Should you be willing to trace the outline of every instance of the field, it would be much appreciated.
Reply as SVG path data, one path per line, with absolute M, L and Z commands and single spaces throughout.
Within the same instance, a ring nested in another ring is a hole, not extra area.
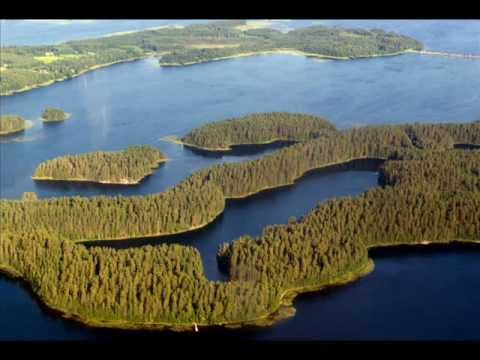
M 56 62 L 62 60 L 68 60 L 77 59 L 82 57 L 85 55 L 77 54 L 73 54 L 55 55 L 51 55 L 39 56 L 35 56 L 34 59 L 41 62 L 45 64 L 48 64 Z

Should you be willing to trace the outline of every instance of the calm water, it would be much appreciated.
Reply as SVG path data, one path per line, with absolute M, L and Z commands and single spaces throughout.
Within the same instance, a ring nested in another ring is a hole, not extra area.
M 252 153 L 238 152 L 221 156 L 206 156 L 159 139 L 167 135 L 182 135 L 203 123 L 260 111 L 300 111 L 324 116 L 341 128 L 370 124 L 399 123 L 408 121 L 459 122 L 480 119 L 480 61 L 460 60 L 410 55 L 348 62 L 321 61 L 291 56 L 261 56 L 180 68 L 161 69 L 153 59 L 118 65 L 85 74 L 77 78 L 23 94 L 0 98 L 1 112 L 19 114 L 33 121 L 34 126 L 22 134 L 0 140 L 0 197 L 17 199 L 25 191 L 35 191 L 42 197 L 73 195 L 122 194 L 126 195 L 145 194 L 162 191 L 177 183 L 199 168 L 222 162 L 242 161 L 264 155 L 273 149 Z M 272 329 L 257 331 L 228 332 L 225 336 L 265 339 L 480 339 L 479 316 L 473 305 L 480 300 L 478 250 L 469 248 L 418 249 L 375 253 L 376 269 L 374 273 L 352 285 L 322 294 L 301 296 L 296 300 L 297 315 Z M 232 240 L 244 234 L 258 235 L 266 224 L 285 223 L 290 216 L 302 216 L 320 201 L 337 196 L 354 196 L 377 184 L 376 173 L 371 171 L 312 173 L 291 187 L 279 189 L 244 200 L 229 202 L 226 211 L 218 221 L 199 232 L 156 241 L 172 241 L 197 246 L 202 254 L 206 275 L 212 279 L 224 279 L 216 266 L 215 253 L 219 243 Z M 131 187 L 63 184 L 37 184 L 30 178 L 39 162 L 65 154 L 101 150 L 117 150 L 133 144 L 150 144 L 158 147 L 171 159 L 140 185 Z M 21 284 L 1 276 L 0 281 L 0 339 L 77 339 L 134 336 L 129 332 L 94 330 L 51 316 L 42 309 Z M 65 123 L 44 126 L 38 118 L 45 106 L 58 106 L 73 114 Z M 466 23 L 455 33 L 464 51 L 473 49 L 480 33 L 477 23 Z M 420 26 L 407 23 L 404 32 L 416 31 L 432 41 L 442 37 L 430 35 L 443 30 L 443 26 L 427 24 Z M 155 332 L 148 336 L 159 337 L 179 336 Z M 447 35 L 444 46 L 451 46 L 453 42 Z
M 143 30 L 162 26 L 173 25 L 187 25 L 195 23 L 204 23 L 208 20 L 124 20 L 120 21 L 116 20 L 0 20 L 0 38 L 2 46 L 25 45 L 45 45 L 56 44 L 67 41 L 110 35 L 116 33 L 128 31 Z

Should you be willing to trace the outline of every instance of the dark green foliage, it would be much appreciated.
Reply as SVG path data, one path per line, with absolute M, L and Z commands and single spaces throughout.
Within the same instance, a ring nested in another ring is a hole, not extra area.
M 196 24 L 180 28 L 166 28 L 100 38 L 72 41 L 57 45 L 45 46 L 3 47 L 0 62 L 1 71 L 0 86 L 0 94 L 4 95 L 50 82 L 71 78 L 93 68 L 115 62 L 142 58 L 153 53 L 162 56 L 160 62 L 164 64 L 182 64 L 208 61 L 216 58 L 254 52 L 289 48 L 322 55 L 356 58 L 364 56 L 381 55 L 405 50 L 410 48 L 421 49 L 422 45 L 414 39 L 396 34 L 375 30 L 370 31 L 317 27 L 294 30 L 286 34 L 270 29 L 259 29 L 244 31 L 235 28 L 240 25 L 244 25 L 245 21 L 217 21 L 207 24 Z M 42 61 L 45 56 L 53 56 L 52 60 Z M 210 47 L 217 44 L 217 48 Z
M 137 58 L 144 56 L 144 52 L 138 48 L 122 46 L 118 48 L 112 48 L 101 49 L 97 52 L 92 52 L 87 49 L 78 51 L 72 49 L 66 45 L 59 45 L 47 50 L 41 47 L 18 47 L 2 48 L 2 55 L 0 66 L 5 66 L 2 70 L 0 81 L 0 94 L 4 95 L 24 89 L 32 88 L 41 84 L 74 77 L 93 67 L 114 62 Z M 77 55 L 80 57 L 72 58 L 60 58 L 60 60 L 50 63 L 44 63 L 33 58 L 37 56 L 44 56 L 46 52 L 52 52 L 55 56 L 62 55 Z
M 335 127 L 331 123 L 324 119 L 319 117 L 299 113 L 273 112 L 271 113 L 256 113 L 241 118 L 229 119 L 217 122 L 209 123 L 193 130 L 181 139 L 183 142 L 204 148 L 228 148 L 233 145 L 248 144 L 256 144 L 269 142 L 278 140 L 301 141 L 318 138 L 328 130 L 335 131 Z
M 435 125 L 429 130 L 399 126 L 370 127 L 336 132 L 283 149 L 261 159 L 202 170 L 174 188 L 162 194 L 141 197 L 65 198 L 31 201 L 1 200 L 2 235 L 0 239 L 0 265 L 17 271 L 49 305 L 88 319 L 99 321 L 120 321 L 117 326 L 123 326 L 125 322 L 185 324 L 210 324 L 251 320 L 276 311 L 286 291 L 307 287 L 318 287 L 337 282 L 340 277 L 357 274 L 368 262 L 368 247 L 433 242 L 443 243 L 455 240 L 478 241 L 480 237 L 479 151 L 461 151 L 453 149 L 450 140 L 437 148 L 429 138 L 438 134 L 436 127 L 447 129 L 456 143 L 465 143 L 479 136 L 477 124 Z M 230 273 L 228 282 L 211 282 L 205 278 L 199 253 L 195 248 L 166 244 L 121 250 L 105 248 L 86 248 L 68 241 L 107 236 L 137 235 L 159 230 L 152 227 L 177 229 L 191 224 L 195 216 L 209 213 L 213 202 L 222 210 L 225 197 L 262 188 L 265 184 L 275 186 L 292 178 L 287 171 L 287 163 L 295 176 L 309 166 L 318 166 L 360 157 L 382 157 L 387 159 L 382 172 L 388 186 L 371 190 L 356 198 L 342 198 L 324 202 L 298 221 L 291 219 L 287 225 L 268 226 L 257 239 L 246 236 L 220 247 L 217 254 L 220 265 Z
M 125 150 L 116 152 L 96 152 L 77 155 L 68 155 L 49 160 L 40 164 L 35 171 L 34 177 L 39 178 L 45 178 L 57 180 L 68 180 L 72 181 L 76 180 L 123 184 L 136 183 L 152 172 L 152 169 L 156 168 L 158 164 L 166 160 L 164 154 L 157 149 L 150 146 L 131 146 Z
M 380 176 L 383 183 L 389 185 L 401 185 L 407 187 L 412 187 L 427 192 L 432 190 L 441 191 L 473 191 L 480 192 L 480 151 L 447 150 L 427 151 L 420 151 L 410 151 L 399 154 L 396 160 L 387 162 L 384 167 L 382 167 Z
M 4 135 L 21 131 L 25 129 L 26 127 L 26 121 L 22 117 L 15 115 L 4 115 L 0 116 L 0 135 Z
M 44 122 L 53 122 L 66 120 L 68 117 L 68 113 L 67 113 L 60 109 L 54 108 L 46 108 L 42 114 L 42 118 Z
M 281 41 L 281 47 L 293 48 L 310 53 L 320 54 L 337 57 L 345 57 L 354 58 L 395 53 L 409 49 L 413 49 L 422 50 L 422 44 L 414 39 L 391 32 L 386 32 L 382 30 L 373 30 L 351 29 L 332 28 L 321 26 L 312 26 L 312 27 L 296 29 L 287 33 Z
M 2 224 L 3 229 L 15 232 L 22 230 L 34 232 L 38 229 L 43 229 L 64 239 L 77 240 L 94 240 L 131 238 L 183 232 L 210 222 L 224 209 L 225 201 L 220 189 L 213 182 L 206 182 L 198 176 L 192 176 L 176 186 L 162 193 L 145 196 L 88 197 L 62 197 L 41 199 L 35 202 L 29 202 L 14 200 L 0 200 L 0 219 L 10 219 Z
M 326 132 L 319 138 L 287 147 L 256 160 L 238 163 L 217 165 L 199 172 L 204 174 L 204 176 L 218 184 L 227 198 L 243 197 L 261 190 L 290 184 L 309 170 L 345 162 L 360 158 L 387 158 L 398 147 L 411 146 L 409 139 L 401 128 L 393 126 L 381 126 L 379 127 L 368 127 L 360 129 L 354 129 L 342 132 Z
M 208 61 L 218 58 L 234 56 L 238 54 L 283 49 L 291 49 L 324 56 L 343 58 L 357 58 L 398 53 L 408 49 L 421 50 L 424 46 L 414 39 L 391 32 L 387 32 L 380 30 L 370 30 L 331 28 L 320 26 L 314 26 L 302 29 L 296 29 L 284 34 L 279 31 L 271 29 L 254 29 L 246 31 L 243 35 L 249 37 L 238 47 L 196 49 L 180 48 L 163 56 L 160 61 L 162 65 L 176 64 L 180 65 Z

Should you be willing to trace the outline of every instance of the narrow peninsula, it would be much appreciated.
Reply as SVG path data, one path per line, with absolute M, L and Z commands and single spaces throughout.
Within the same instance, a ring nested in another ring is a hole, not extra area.
M 176 186 L 162 193 L 143 196 L 121 197 L 70 197 L 39 199 L 30 194 L 19 200 L 0 199 L 2 234 L 0 245 L 0 270 L 27 282 L 41 301 L 67 318 L 92 326 L 131 329 L 163 329 L 186 331 L 209 327 L 269 326 L 281 319 L 294 315 L 293 300 L 298 294 L 351 282 L 373 271 L 374 265 L 369 256 L 369 248 L 402 245 L 447 244 L 455 241 L 480 243 L 480 150 L 455 149 L 455 144 L 480 144 L 480 123 L 390 125 L 328 131 L 320 137 L 306 140 L 251 161 L 218 165 L 197 171 Z M 75 243 L 87 239 L 130 238 L 165 232 L 180 232 L 212 221 L 225 207 L 225 200 L 292 183 L 308 170 L 366 158 L 381 159 L 383 164 L 379 171 L 381 185 L 356 197 L 345 197 L 322 202 L 304 217 L 286 224 L 267 226 L 258 237 L 244 236 L 220 246 L 217 252 L 218 265 L 229 275 L 227 281 L 210 281 L 205 275 L 200 253 L 195 247 L 169 243 L 120 249 L 97 246 L 87 247 Z
M 376 30 L 346 29 L 316 26 L 293 30 L 287 33 L 268 28 L 257 28 L 249 26 L 245 20 L 213 21 L 206 24 L 195 24 L 179 28 L 170 27 L 154 30 L 148 30 L 106 37 L 71 41 L 55 45 L 2 47 L 2 55 L 0 59 L 0 95 L 4 96 L 33 89 L 76 77 L 88 71 L 122 62 L 133 61 L 151 56 L 158 57 L 160 66 L 180 66 L 244 56 L 281 53 L 345 60 L 369 57 L 399 55 L 411 50 L 423 50 L 423 45 L 413 38 L 394 33 Z
M 59 122 L 63 121 L 67 119 L 72 115 L 62 110 L 57 108 L 53 108 L 49 107 L 50 108 L 46 108 L 42 114 L 42 121 L 45 123 Z
M 150 146 L 131 146 L 125 150 L 116 152 L 105 152 L 101 151 L 76 155 L 68 155 L 56 158 L 42 163 L 38 166 L 32 179 L 37 180 L 72 181 L 79 181 L 94 182 L 106 184 L 119 184 L 126 185 L 137 184 L 145 177 L 153 173 L 153 169 L 157 168 L 159 164 L 167 160 L 164 154 L 157 149 Z
M 272 143 L 278 141 L 303 141 L 318 138 L 323 134 L 329 131 L 335 131 L 335 127 L 328 121 L 320 117 L 298 113 L 273 112 L 269 113 L 255 113 L 244 117 L 224 120 L 216 122 L 208 123 L 198 128 L 194 129 L 176 142 L 189 146 L 212 151 L 221 151 L 230 150 L 232 146 L 241 145 L 264 144 Z

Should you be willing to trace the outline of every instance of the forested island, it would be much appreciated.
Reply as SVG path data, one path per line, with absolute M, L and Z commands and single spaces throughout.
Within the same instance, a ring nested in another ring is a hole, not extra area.
M 126 185 L 139 183 L 143 178 L 152 173 L 155 168 L 161 163 L 167 160 L 164 154 L 156 148 L 149 146 L 131 146 L 125 150 L 114 152 L 107 152 L 101 151 L 76 155 L 69 155 L 63 156 L 41 163 L 37 168 L 33 177 L 34 180 L 77 181 L 84 181 L 111 184 L 122 184 Z
M 0 118 L 0 135 L 8 135 L 23 131 L 28 128 L 29 124 L 25 119 L 20 116 L 14 115 L 2 115 Z
M 39 199 L 29 195 L 22 200 L 0 200 L 0 213 L 3 229 L 0 245 L 0 268 L 11 275 L 23 278 L 44 303 L 67 317 L 91 326 L 125 328 L 168 329 L 193 331 L 195 327 L 257 325 L 269 325 L 282 318 L 293 315 L 292 299 L 299 293 L 352 281 L 372 271 L 373 263 L 368 254 L 368 248 L 404 244 L 417 245 L 457 241 L 480 242 L 480 196 L 479 187 L 480 151 L 454 149 L 455 144 L 480 144 L 480 123 L 460 124 L 416 124 L 380 126 L 328 131 L 319 138 L 309 139 L 252 161 L 218 165 L 197 171 L 181 183 L 161 194 L 127 197 L 70 197 Z M 205 277 L 201 257 L 196 248 L 174 244 L 165 244 L 118 250 L 105 247 L 85 247 L 74 243 L 82 240 L 149 236 L 154 233 L 182 231 L 212 221 L 224 208 L 226 199 L 246 196 L 264 189 L 290 184 L 308 170 L 368 158 L 384 160 L 379 176 L 383 185 L 356 198 L 346 197 L 323 202 L 301 219 L 282 225 L 267 226 L 260 237 L 245 236 L 220 247 L 217 254 L 219 263 L 230 276 L 227 282 L 210 281 Z
M 282 53 L 340 60 L 345 60 L 370 57 L 397 55 L 412 50 L 421 50 L 424 46 L 415 39 L 394 33 L 376 29 L 372 30 L 332 28 L 321 26 L 312 26 L 307 28 L 295 29 L 286 33 L 271 29 L 253 29 L 242 32 L 247 37 L 246 41 L 240 41 L 234 46 L 230 43 L 221 46 L 199 47 L 176 49 L 162 56 L 160 62 L 161 66 L 178 66 L 239 57 L 266 54 Z M 229 26 L 229 37 L 235 36 L 237 29 Z
M 173 65 L 184 65 L 232 57 L 253 55 L 268 52 L 282 52 L 340 59 L 349 59 L 400 54 L 410 49 L 421 50 L 424 46 L 414 39 L 391 32 L 380 30 L 342 29 L 319 26 L 293 30 L 285 34 L 274 29 L 249 29 L 245 21 L 214 21 L 207 24 L 197 24 L 179 28 L 171 27 L 93 39 L 71 41 L 56 45 L 8 47 L 2 47 L 2 55 L 0 59 L 0 95 L 9 95 L 75 77 L 87 71 L 121 62 L 136 60 L 150 56 L 160 57 L 160 64 L 164 66 Z
M 273 112 L 269 113 L 256 113 L 241 118 L 229 119 L 206 124 L 198 128 L 194 129 L 179 140 L 182 144 L 212 151 L 219 150 L 230 150 L 233 145 L 260 144 L 271 143 L 277 141 L 303 141 L 320 137 L 326 131 L 336 130 L 331 123 L 324 119 L 316 116 L 298 113 Z
M 51 108 L 49 107 L 44 110 L 41 117 L 42 117 L 42 121 L 46 123 L 51 122 L 60 122 L 65 120 L 69 118 L 70 114 L 60 109 L 56 108 Z

